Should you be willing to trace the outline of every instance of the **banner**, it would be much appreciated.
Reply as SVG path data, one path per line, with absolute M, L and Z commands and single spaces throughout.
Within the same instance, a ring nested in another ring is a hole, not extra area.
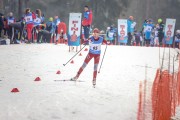
M 166 23 L 165 26 L 166 24 L 165 29 L 164 38 L 165 44 L 173 44 L 173 40 L 174 32 L 175 27 L 176 19 L 166 19 Z
M 127 20 L 125 19 L 118 19 L 118 42 L 121 43 L 125 43 L 126 44 L 128 39 L 127 28 Z
M 79 13 L 70 13 L 69 19 L 69 23 L 68 36 L 68 45 L 71 46 L 79 46 L 80 44 L 80 40 L 81 26 L 81 15 L 83 14 Z

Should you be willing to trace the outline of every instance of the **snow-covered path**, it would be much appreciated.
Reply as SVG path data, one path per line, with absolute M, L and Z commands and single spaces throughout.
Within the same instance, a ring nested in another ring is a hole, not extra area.
M 67 45 L 37 44 L 31 44 L 29 45 L 20 45 L 0 46 L 0 120 L 101 120 L 135 120 L 137 117 L 138 104 L 139 88 L 139 82 L 145 80 L 145 67 L 139 67 L 147 65 L 153 68 L 148 68 L 147 77 L 148 82 L 152 83 L 155 77 L 156 69 L 153 69 L 159 67 L 159 48 L 136 47 L 120 46 L 108 46 L 100 74 L 98 74 L 96 88 L 92 88 L 93 60 L 88 64 L 79 79 L 84 82 L 56 81 L 53 80 L 59 80 L 68 79 L 74 76 L 81 65 L 88 52 L 84 50 L 81 52 L 83 56 L 78 56 L 74 58 L 74 64 L 69 63 L 64 68 L 63 64 L 67 62 L 76 52 L 74 51 L 69 53 Z M 20 92 L 18 93 L 11 93 L 12 88 L 18 88 Z M 40 77 L 42 81 L 34 81 L 35 77 Z M 105 46 L 102 46 L 102 52 L 101 59 L 104 52 Z M 62 71 L 60 75 L 55 74 L 58 70 Z

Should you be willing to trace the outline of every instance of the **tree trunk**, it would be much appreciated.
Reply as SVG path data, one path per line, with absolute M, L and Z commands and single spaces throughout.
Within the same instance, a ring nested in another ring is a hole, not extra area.
M 19 2 L 18 5 L 19 6 L 18 11 L 18 15 L 19 19 L 21 19 L 22 13 L 22 0 L 17 1 Z

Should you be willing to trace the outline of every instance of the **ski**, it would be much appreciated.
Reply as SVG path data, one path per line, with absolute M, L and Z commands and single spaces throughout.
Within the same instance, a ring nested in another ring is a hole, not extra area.
M 84 82 L 86 81 L 79 80 L 67 79 L 63 79 L 61 80 L 53 80 L 56 82 L 60 81 L 61 82 L 71 81 L 74 82 Z

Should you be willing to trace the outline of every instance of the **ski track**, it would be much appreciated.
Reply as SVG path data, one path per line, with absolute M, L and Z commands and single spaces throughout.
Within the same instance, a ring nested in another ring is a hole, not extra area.
M 96 88 L 93 88 L 92 84 L 93 64 L 92 60 L 85 69 L 79 79 L 86 82 L 56 82 L 53 80 L 69 79 L 74 77 L 79 68 L 82 64 L 88 52 L 84 51 L 81 52 L 83 56 L 78 56 L 73 59 L 75 63 L 74 64 L 68 63 L 64 68 L 63 64 L 67 62 L 76 52 L 74 51 L 69 53 L 67 45 L 37 44 L 32 44 L 28 45 L 20 45 L 0 46 L 1 51 L 0 54 L 0 61 L 1 65 L 0 70 L 1 71 L 0 78 L 4 79 L 0 83 L 0 120 L 11 120 L 15 118 L 15 120 L 93 120 L 101 120 L 99 119 L 108 120 L 135 120 L 137 117 L 139 90 L 139 82 L 145 80 L 145 67 L 139 67 L 146 65 L 153 68 L 147 68 L 147 80 L 150 86 L 147 86 L 150 90 L 155 76 L 156 70 L 159 66 L 159 60 L 158 48 L 157 48 L 114 46 L 108 46 L 107 50 L 100 73 L 97 78 Z M 10 91 L 16 87 L 21 91 L 18 93 L 11 93 Z M 35 77 L 40 77 L 42 81 L 34 81 Z M 104 52 L 105 46 L 102 46 L 102 56 Z M 60 75 L 56 74 L 57 70 L 61 71 Z M 172 50 L 171 53 L 175 55 L 177 53 Z M 163 48 L 160 53 L 163 54 Z

